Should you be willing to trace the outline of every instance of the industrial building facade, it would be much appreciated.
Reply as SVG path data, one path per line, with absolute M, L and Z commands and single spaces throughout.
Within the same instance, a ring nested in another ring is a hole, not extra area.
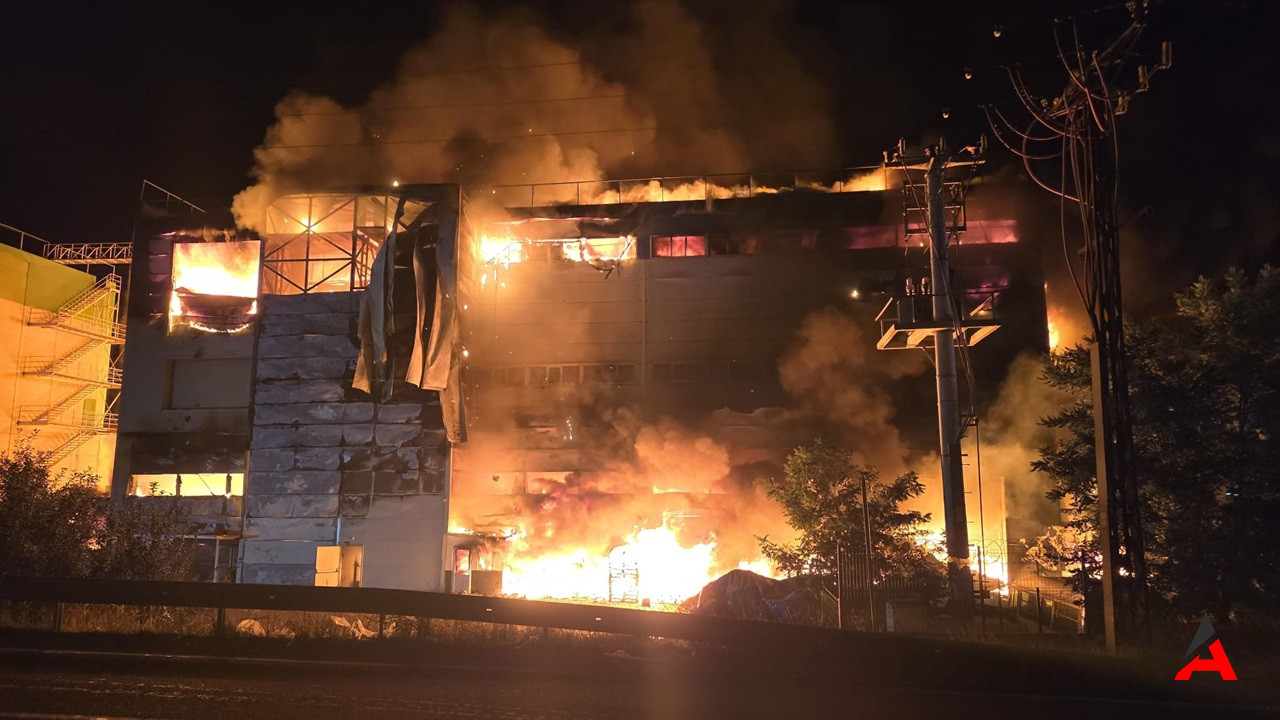
M 180 498 L 191 519 L 186 532 L 207 547 L 203 570 L 216 580 L 600 597 L 596 590 L 557 592 L 502 576 L 504 546 L 525 541 L 521 517 L 570 499 L 591 513 L 630 503 L 647 509 L 580 547 L 610 558 L 631 533 L 674 516 L 695 535 L 717 535 L 716 524 L 734 519 L 733 497 L 709 486 L 697 492 L 632 482 L 616 468 L 619 425 L 673 422 L 696 428 L 725 453 L 728 481 L 744 483 L 821 429 L 809 422 L 771 423 L 788 401 L 776 369 L 806 316 L 834 307 L 867 321 L 867 339 L 875 343 L 874 312 L 919 274 L 904 225 L 901 191 L 834 186 L 716 190 L 704 179 L 700 191 L 591 193 L 542 199 L 535 187 L 483 194 L 484 203 L 458 202 L 456 186 L 421 186 L 287 196 L 276 201 L 258 233 L 212 228 L 189 219 L 152 221 L 135 240 L 113 494 Z M 1006 322 L 1041 328 L 1038 335 L 997 341 L 991 356 L 1006 360 L 1043 335 L 1044 299 L 1039 260 L 1013 221 L 983 207 L 971 205 L 958 278 L 970 304 L 1003 292 Z
M 624 550 L 642 543 L 640 530 L 668 526 L 685 549 L 712 545 L 709 578 L 739 567 L 759 568 L 759 536 L 771 533 L 758 480 L 781 475 L 783 460 L 793 449 L 833 430 L 824 418 L 798 411 L 778 371 L 810 318 L 827 314 L 849 319 L 862 335 L 845 339 L 874 355 L 881 328 L 874 319 L 881 307 L 894 306 L 927 272 L 927 256 L 904 217 L 903 190 L 791 183 L 782 189 L 749 179 L 732 187 L 703 178 L 648 183 L 643 201 L 578 204 L 562 199 L 601 195 L 600 187 L 566 189 L 537 207 L 507 207 L 492 216 L 463 268 L 468 442 L 455 448 L 451 476 L 451 528 L 458 533 L 490 535 L 506 547 L 489 564 L 509 569 L 503 587 L 520 594 L 618 600 L 660 568 L 634 567 Z M 1019 351 L 1044 346 L 1045 303 L 1039 253 L 997 203 L 983 204 L 984 193 L 976 193 L 966 211 L 955 284 L 966 311 L 983 307 L 985 334 L 1001 322 L 1023 330 L 992 335 L 979 350 L 992 383 Z M 986 531 L 980 534 L 978 502 L 972 502 L 973 541 L 990 538 L 985 554 L 1006 561 L 1002 482 L 988 477 Z M 933 382 L 926 380 L 900 402 L 933 409 Z M 689 597 L 707 580 L 696 576 L 672 588 L 667 599 Z M 936 425 L 924 423 L 918 435 L 936 443 Z M 668 462 L 634 456 L 655 448 Z M 457 552 L 457 571 L 477 560 Z M 510 195 L 537 199 L 537 187 Z M 639 194 L 620 187 L 614 198 Z M 714 457 L 714 470 L 699 464 Z
M 362 344 L 357 335 L 368 284 L 388 287 L 405 269 L 388 257 L 386 276 L 375 268 L 378 251 L 436 209 L 436 203 L 408 198 L 402 193 L 356 193 L 291 196 L 274 204 L 261 235 L 208 228 L 187 219 L 157 221 L 135 241 L 128 325 L 135 333 L 126 352 L 117 459 L 112 488 L 116 495 L 176 497 L 189 515 L 188 535 L 202 539 L 204 568 L 214 579 L 259 583 L 379 586 L 433 591 L 440 587 L 447 505 L 446 480 L 449 451 L 437 393 L 396 380 L 372 393 L 352 388 Z M 394 317 L 402 330 L 412 330 L 416 303 L 412 270 L 401 281 L 408 317 Z M 413 349 L 400 332 L 384 336 L 388 370 Z
M 116 321 L 122 279 L 114 274 L 98 277 L 15 247 L 0 244 L 0 334 L 7 339 L 0 353 L 0 449 L 11 452 L 24 437 L 36 451 L 48 452 L 51 464 L 55 470 L 89 471 L 106 479 L 110 476 L 114 452 L 115 414 L 109 406 L 112 392 L 120 386 L 120 370 L 113 366 L 112 348 L 124 342 L 123 327 Z

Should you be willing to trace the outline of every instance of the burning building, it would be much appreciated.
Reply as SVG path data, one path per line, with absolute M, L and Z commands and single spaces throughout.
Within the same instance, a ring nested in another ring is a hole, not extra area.
M 492 188 L 480 195 L 474 241 L 459 260 L 468 442 L 454 447 L 450 499 L 454 571 L 465 575 L 478 558 L 504 571 L 503 590 L 527 596 L 666 601 L 684 599 L 724 572 L 742 567 L 768 573 L 757 537 L 786 538 L 790 532 L 758 480 L 781 475 L 781 462 L 792 449 L 820 435 L 834 435 L 887 474 L 936 466 L 922 458 L 931 441 L 913 442 L 911 424 L 932 414 L 932 383 L 902 383 L 899 378 L 924 368 L 921 357 L 875 358 L 875 315 L 924 277 L 928 257 L 905 223 L 902 192 L 882 168 L 825 173 L 638 180 Z M 970 307 L 998 308 L 1002 321 L 1025 330 L 991 338 L 981 350 L 995 380 L 1019 349 L 1043 346 L 1044 300 L 1038 252 L 1021 240 L 1018 224 L 976 193 L 960 243 L 957 281 Z M 999 478 L 987 478 L 989 499 L 972 513 L 1003 562 L 1003 506 Z M 895 414 L 895 407 L 914 403 L 928 412 Z M 937 430 L 927 422 L 914 430 L 919 439 Z
M 253 582 L 437 589 L 440 585 L 447 502 L 448 435 L 438 393 L 418 386 L 447 380 L 450 351 L 447 336 L 432 344 L 412 329 L 428 324 L 415 314 L 425 286 L 427 308 L 436 289 L 436 251 L 452 258 L 458 211 L 457 186 L 419 186 L 391 192 L 292 195 L 280 199 L 269 208 L 262 233 L 221 230 L 190 218 L 153 220 L 136 242 L 127 324 L 134 332 L 126 352 L 113 494 L 178 500 L 189 515 L 188 534 L 201 540 L 207 568 L 215 578 Z M 417 384 L 404 382 L 405 366 L 420 368 Z
M 901 189 L 892 189 L 882 168 L 817 174 L 757 175 L 493 187 L 460 194 L 455 186 L 386 187 L 366 192 L 285 195 L 272 202 L 254 233 L 193 226 L 190 220 L 157 222 L 136 241 L 114 493 L 178 497 L 191 513 L 190 533 L 205 540 L 216 577 L 252 582 L 375 586 L 640 602 L 680 601 L 723 572 L 743 567 L 769 573 L 756 539 L 790 532 L 761 486 L 790 450 L 820 434 L 841 433 L 886 474 L 908 470 L 912 428 L 895 428 L 894 406 L 933 401 L 876 351 L 876 312 L 924 274 L 925 255 L 906 232 Z M 994 336 L 982 350 L 997 368 L 1026 346 L 1043 346 L 1044 296 L 1039 257 L 1017 225 L 976 192 L 961 241 L 956 285 L 993 302 L 1005 323 L 1035 330 Z

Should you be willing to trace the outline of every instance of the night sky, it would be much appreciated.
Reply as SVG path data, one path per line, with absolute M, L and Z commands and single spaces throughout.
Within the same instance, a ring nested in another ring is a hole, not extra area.
M 251 183 L 252 152 L 273 120 L 273 106 L 292 89 L 303 89 L 354 105 L 393 75 L 400 55 L 429 35 L 440 21 L 443 3 L 418 2 L 397 7 L 395 3 L 308 4 L 297 8 L 228 4 L 130 8 L 24 4 L 3 11 L 9 32 L 0 47 L 0 164 L 4 177 L 0 221 L 58 242 L 128 240 L 141 179 L 149 179 L 207 208 L 225 208 L 234 194 Z M 1155 2 L 1145 50 L 1156 54 L 1160 38 L 1174 42 L 1174 70 L 1161 74 L 1122 120 L 1120 175 L 1128 250 L 1149 272 L 1136 274 L 1128 290 L 1139 304 L 1229 262 L 1250 265 L 1274 259 L 1280 235 L 1280 123 L 1276 122 L 1273 84 L 1280 64 L 1280 2 Z M 968 142 L 986 127 L 977 103 L 1011 104 L 1013 95 L 999 65 L 1018 61 L 1046 94 L 1062 84 L 1051 35 L 1052 18 L 1076 16 L 1087 39 L 1125 26 L 1124 4 L 1099 2 L 893 3 L 797 2 L 786 4 L 791 22 L 777 31 L 828 90 L 842 150 L 829 166 L 872 165 L 901 135 L 913 142 L 945 133 L 954 143 Z M 553 32 L 581 38 L 628 22 L 627 5 L 570 0 L 537 11 Z M 710 32 L 729 31 L 752 3 L 689 2 Z M 1006 153 L 996 150 L 988 175 L 1011 163 Z M 701 172 L 743 171 L 709 166 Z

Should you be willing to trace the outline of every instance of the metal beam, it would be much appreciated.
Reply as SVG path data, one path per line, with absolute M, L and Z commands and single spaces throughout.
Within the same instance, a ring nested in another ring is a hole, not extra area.
M 48 259 L 64 265 L 129 265 L 132 257 L 132 243 L 86 243 L 56 244 L 50 243 L 44 247 L 44 256 Z

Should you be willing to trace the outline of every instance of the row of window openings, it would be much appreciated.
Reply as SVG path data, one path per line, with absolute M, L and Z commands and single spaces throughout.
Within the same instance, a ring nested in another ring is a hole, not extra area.
M 855 250 L 899 247 L 909 241 L 896 226 L 862 226 L 845 228 L 837 235 L 827 235 L 820 240 L 818 231 L 787 231 L 744 235 L 721 233 L 694 235 L 651 236 L 650 241 L 650 257 L 693 257 L 727 255 L 747 255 L 807 251 L 821 246 L 833 249 Z M 1013 220 L 991 220 L 978 223 L 979 233 L 970 233 L 965 244 L 1001 244 L 1017 242 L 1017 226 Z
M 665 236 L 651 236 L 650 241 L 650 257 L 688 257 L 777 253 L 810 250 L 818 246 L 818 232 L 801 232 L 743 236 L 724 234 Z M 565 244 L 576 246 L 579 241 L 529 242 L 523 250 L 524 258 L 531 261 L 569 261 L 573 259 L 564 249 Z M 847 249 L 859 249 L 871 247 L 894 247 L 898 241 L 895 229 L 889 228 L 872 238 L 867 232 L 856 233 L 839 245 Z
M 639 381 L 637 364 L 616 364 L 556 365 L 482 369 L 471 367 L 466 369 L 468 382 L 479 385 L 516 386 L 567 385 L 589 383 L 635 384 Z M 767 381 L 773 379 L 776 365 L 770 361 L 744 361 L 713 362 L 696 361 L 673 363 L 653 363 L 649 365 L 649 380 L 660 383 L 701 382 L 724 380 L 735 381 Z
M 132 493 L 138 497 L 222 497 L 229 498 L 243 496 L 244 484 L 244 473 L 183 473 L 181 474 L 132 474 Z

